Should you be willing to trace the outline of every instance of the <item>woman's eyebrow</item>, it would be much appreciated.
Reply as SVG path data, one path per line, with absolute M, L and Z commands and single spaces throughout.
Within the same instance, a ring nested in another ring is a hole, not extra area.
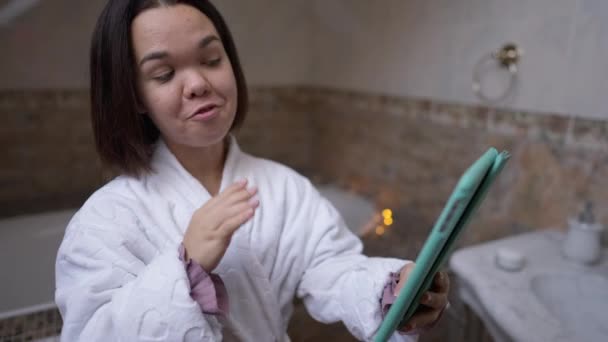
M 141 67 L 144 63 L 152 60 L 163 59 L 168 57 L 168 53 L 164 51 L 155 51 L 157 52 L 152 52 L 144 56 L 139 63 Z M 199 48 L 204 48 L 208 46 L 210 44 L 215 41 L 220 41 L 220 40 L 217 36 L 213 35 L 209 35 L 200 40 L 199 45 L 198 43 Z
M 146 55 L 142 58 L 139 64 L 140 66 L 141 67 L 144 63 L 152 60 L 163 59 L 168 57 L 168 53 L 163 51 L 159 51 L 157 52 L 153 52 Z
M 199 46 L 200 48 L 204 48 L 206 47 L 213 42 L 216 41 L 220 42 L 220 40 L 217 36 L 213 35 L 209 35 L 205 37 L 199 42 Z

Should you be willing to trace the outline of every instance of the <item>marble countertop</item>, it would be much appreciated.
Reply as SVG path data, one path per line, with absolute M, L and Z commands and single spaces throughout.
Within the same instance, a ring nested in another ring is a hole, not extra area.
M 486 324 L 496 340 L 535 341 L 572 341 L 581 339 L 572 333 L 564 322 L 554 315 L 532 290 L 532 282 L 535 277 L 547 275 L 561 275 L 565 277 L 595 276 L 608 278 L 608 252 L 604 249 L 601 261 L 593 266 L 583 266 L 564 258 L 560 251 L 565 234 L 558 231 L 540 231 L 515 236 L 462 249 L 455 252 L 450 261 L 450 266 L 462 285 L 461 294 L 463 301 L 467 302 Z M 496 266 L 496 252 L 502 248 L 508 248 L 524 255 L 527 260 L 522 270 L 515 272 L 506 271 Z M 572 308 L 573 314 L 578 310 L 585 312 L 579 308 Z M 608 298 L 605 298 L 606 307 L 608 310 Z

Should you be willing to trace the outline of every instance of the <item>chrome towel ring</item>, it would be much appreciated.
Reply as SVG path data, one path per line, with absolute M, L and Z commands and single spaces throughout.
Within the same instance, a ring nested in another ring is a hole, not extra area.
M 523 50 L 513 43 L 507 43 L 497 51 L 484 55 L 476 64 L 473 71 L 473 84 L 472 88 L 474 92 L 482 101 L 494 104 L 502 101 L 510 95 L 514 88 L 516 82 L 518 70 L 517 65 L 523 54 Z M 497 96 L 493 97 L 488 96 L 483 90 L 481 84 L 481 80 L 483 73 L 481 68 L 488 63 L 495 63 L 500 68 L 507 70 L 510 76 L 509 82 L 507 87 L 502 93 Z

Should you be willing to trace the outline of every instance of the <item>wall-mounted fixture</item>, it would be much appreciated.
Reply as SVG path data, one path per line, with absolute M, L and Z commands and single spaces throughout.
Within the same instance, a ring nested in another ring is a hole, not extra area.
M 513 43 L 507 43 L 497 51 L 484 55 L 476 64 L 473 71 L 473 84 L 472 88 L 477 97 L 486 103 L 495 104 L 505 100 L 512 92 L 516 83 L 518 71 L 517 65 L 523 54 L 523 50 Z M 484 74 L 484 67 L 488 66 L 490 64 L 505 70 L 509 73 L 509 79 L 508 84 L 505 90 L 494 96 L 490 96 L 485 93 L 481 83 L 481 80 Z

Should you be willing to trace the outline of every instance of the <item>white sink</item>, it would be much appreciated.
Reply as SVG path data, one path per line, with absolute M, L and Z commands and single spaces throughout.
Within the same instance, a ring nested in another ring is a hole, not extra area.
M 450 261 L 450 267 L 458 279 L 458 292 L 463 301 L 470 306 L 484 322 L 489 331 L 496 341 L 565 342 L 585 342 L 608 341 L 608 251 L 604 248 L 601 262 L 591 266 L 582 266 L 564 258 L 561 249 L 565 233 L 557 231 L 540 231 L 515 236 L 462 249 L 455 252 Z M 519 271 L 507 271 L 498 267 L 496 263 L 496 251 L 505 249 L 512 250 L 524 255 L 525 261 L 524 267 Z
M 557 318 L 565 325 L 566 329 L 571 335 L 580 337 L 587 341 L 604 341 L 608 336 L 608 315 L 605 311 L 608 307 L 608 278 L 596 274 L 574 275 L 552 275 L 544 274 L 535 276 L 531 280 L 531 287 L 532 291 L 548 311 Z

